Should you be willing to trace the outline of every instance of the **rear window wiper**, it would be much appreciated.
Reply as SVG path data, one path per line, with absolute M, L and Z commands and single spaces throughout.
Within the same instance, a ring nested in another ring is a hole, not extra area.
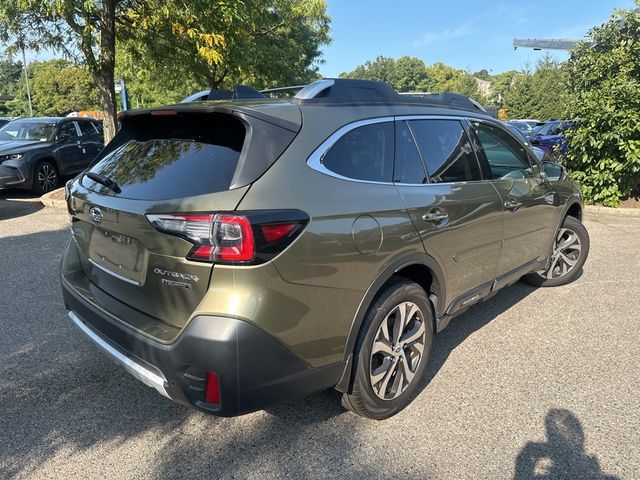
M 84 175 L 92 180 L 103 185 L 116 193 L 121 193 L 121 189 L 116 182 L 105 176 L 97 173 L 92 172 L 88 172 Z

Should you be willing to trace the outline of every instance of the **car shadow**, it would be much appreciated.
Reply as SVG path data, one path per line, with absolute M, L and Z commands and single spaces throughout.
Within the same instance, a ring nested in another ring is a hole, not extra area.
M 580 421 L 571 411 L 564 409 L 549 409 L 545 419 L 545 423 L 547 438 L 545 442 L 528 442 L 517 456 L 514 476 L 514 480 L 537 479 L 562 479 L 617 480 L 619 477 L 603 474 L 596 456 L 585 453 L 585 435 Z
M 29 215 L 36 212 L 45 206 L 39 201 L 37 196 L 26 194 L 22 192 L 16 193 L 16 191 L 6 191 L 0 190 L 0 221 Z
M 419 391 L 425 388 L 436 376 L 454 349 L 460 345 L 472 334 L 487 325 L 497 317 L 521 301 L 538 288 L 521 282 L 518 282 L 500 291 L 496 295 L 484 302 L 475 305 L 459 316 L 453 319 L 445 329 L 434 337 L 430 357 L 425 376 L 420 385 Z
M 58 275 L 61 254 L 68 235 L 68 230 L 52 230 L 26 235 L 0 238 L 0 246 L 4 259 L 3 267 L 12 272 L 12 281 L 3 285 L 0 322 L 0 431 L 4 433 L 0 457 L 0 478 L 35 476 L 58 464 L 73 462 L 77 455 L 99 451 L 105 455 L 134 449 L 148 465 L 154 478 L 265 478 L 278 477 L 311 478 L 319 476 L 350 478 L 376 478 L 389 473 L 383 456 L 365 456 L 368 422 L 343 410 L 332 391 L 326 391 L 273 406 L 250 415 L 233 418 L 218 418 L 187 409 L 160 396 L 102 356 L 92 343 L 68 321 L 61 297 Z M 435 377 L 453 350 L 469 336 L 536 289 L 517 283 L 484 303 L 474 307 L 454 321 L 435 341 L 425 384 Z M 429 478 L 428 466 L 423 466 L 420 477 Z

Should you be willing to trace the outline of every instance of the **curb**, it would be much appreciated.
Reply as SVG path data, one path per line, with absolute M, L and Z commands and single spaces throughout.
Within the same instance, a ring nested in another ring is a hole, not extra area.
M 62 187 L 47 193 L 40 197 L 39 201 L 46 207 L 56 208 L 61 209 L 66 209 L 67 207 L 65 200 L 57 198 L 52 198 L 53 195 L 61 191 L 63 191 L 64 187 Z
M 594 216 L 605 215 L 610 216 L 629 217 L 633 217 L 640 218 L 640 208 L 616 208 L 593 205 L 586 205 L 584 208 L 584 213 L 589 216 Z

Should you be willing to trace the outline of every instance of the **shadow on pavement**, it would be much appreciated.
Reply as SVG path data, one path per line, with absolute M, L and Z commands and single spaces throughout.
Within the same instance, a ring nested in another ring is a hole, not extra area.
M 9 199 L 6 199 L 0 196 L 0 221 L 29 215 L 44 208 L 43 204 L 38 201 L 37 197 L 33 197 L 33 201 L 29 200 L 30 196 L 24 196 L 25 200 L 18 200 L 13 198 Z
M 382 455 L 370 454 L 366 436 L 371 435 L 369 422 L 343 411 L 332 392 L 327 391 L 275 406 L 254 414 L 235 418 L 217 418 L 189 410 L 163 398 L 110 362 L 67 320 L 58 283 L 59 262 L 68 231 L 58 230 L 0 239 L 0 249 L 4 258 L 3 268 L 14 273 L 11 281 L 3 286 L 0 326 L 0 431 L 4 433 L 0 452 L 0 478 L 27 476 L 64 456 L 74 457 L 85 451 L 113 452 L 119 445 L 146 445 L 148 458 L 141 457 L 155 478 L 293 477 L 304 479 L 318 476 L 350 478 L 359 477 L 377 478 L 389 474 Z M 452 351 L 472 334 L 536 289 L 517 283 L 463 315 L 436 337 L 425 385 L 436 375 Z M 364 451 L 368 462 L 355 461 L 356 452 L 361 459 Z
M 597 457 L 586 454 L 584 445 L 585 437 L 580 421 L 573 413 L 565 409 L 550 409 L 546 415 L 545 422 L 547 437 L 547 442 L 528 442 L 517 457 L 514 480 L 535 479 L 554 479 L 615 480 L 619 477 L 604 474 L 601 470 Z
M 502 290 L 488 300 L 473 306 L 468 311 L 452 320 L 446 329 L 435 336 L 429 361 L 424 380 L 421 385 L 421 389 L 425 388 L 437 374 L 444 364 L 453 350 L 461 344 L 473 333 L 488 324 L 498 316 L 522 300 L 537 289 L 527 284 L 519 282 Z

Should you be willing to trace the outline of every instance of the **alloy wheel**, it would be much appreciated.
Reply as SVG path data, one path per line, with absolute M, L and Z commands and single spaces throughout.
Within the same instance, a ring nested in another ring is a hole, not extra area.
M 403 302 L 392 309 L 383 320 L 374 338 L 370 362 L 370 381 L 376 395 L 383 400 L 393 400 L 402 394 L 413 380 L 422 359 L 425 344 L 426 334 L 424 322 L 424 316 L 417 305 L 411 302 Z
M 547 279 L 553 279 L 561 277 L 568 274 L 576 265 L 580 257 L 582 247 L 579 235 L 574 231 L 568 228 L 561 228 L 558 233 L 555 242 L 548 269 L 538 272 L 540 275 Z
M 57 184 L 57 173 L 53 167 L 46 163 L 40 166 L 37 173 L 37 180 L 38 184 L 41 188 L 41 191 L 45 193 L 50 191 L 54 189 Z

